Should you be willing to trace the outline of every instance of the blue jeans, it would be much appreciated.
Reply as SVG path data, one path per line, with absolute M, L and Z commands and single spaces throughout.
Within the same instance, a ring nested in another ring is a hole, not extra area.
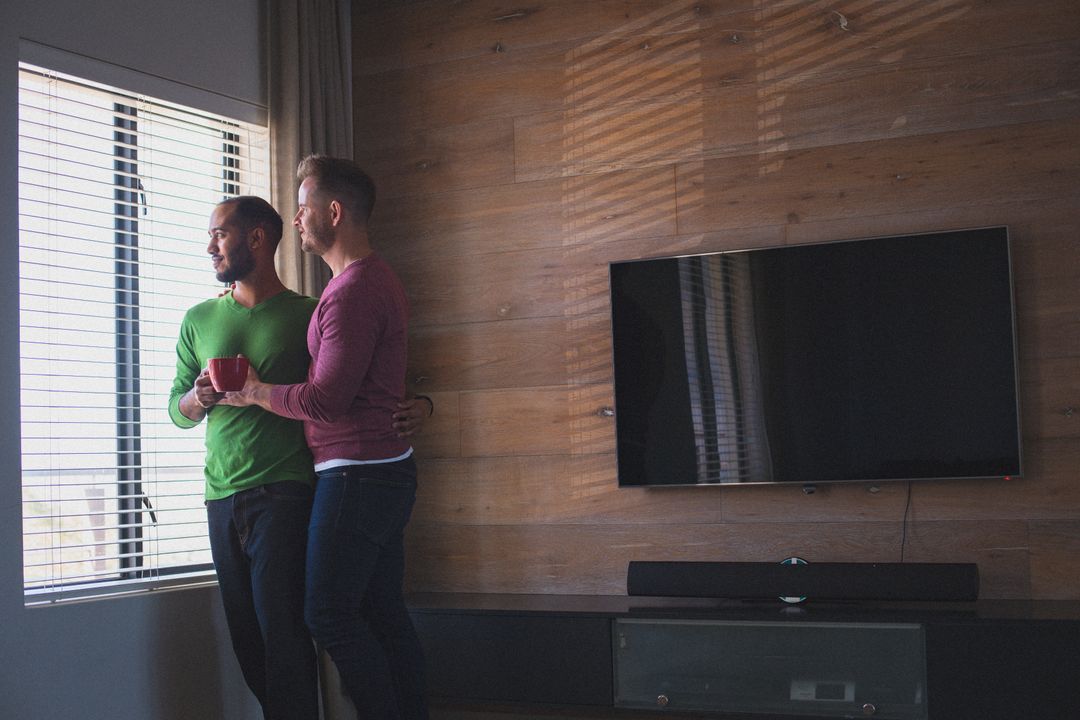
M 422 720 L 427 717 L 422 649 L 405 605 L 403 593 L 404 559 L 403 534 L 414 504 L 416 487 L 416 467 L 411 457 L 394 463 L 346 466 L 319 472 L 308 540 L 305 618 L 318 646 L 326 651 L 337 667 L 343 687 L 365 720 Z
M 232 645 L 247 684 L 260 702 L 266 720 L 319 720 L 316 657 L 312 640 L 303 621 L 305 545 L 314 489 L 303 483 L 291 481 L 262 485 L 206 504 L 211 548 Z

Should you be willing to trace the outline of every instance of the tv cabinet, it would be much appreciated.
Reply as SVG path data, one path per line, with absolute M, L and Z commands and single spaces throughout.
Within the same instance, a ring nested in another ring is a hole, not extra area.
M 410 596 L 410 609 L 427 654 L 429 691 L 435 708 L 481 715 L 489 711 L 511 716 L 726 718 L 734 719 L 885 718 L 892 720 L 1015 720 L 1030 718 L 1080 717 L 1080 675 L 1075 658 L 1080 650 L 1080 602 L 984 601 L 969 603 L 841 603 L 788 605 L 781 602 L 602 596 L 424 594 Z
M 895 720 L 922 720 L 926 715 L 924 627 L 915 623 L 887 623 L 699 619 L 655 619 L 617 618 L 614 622 L 615 707 L 712 712 L 733 712 L 830 717 L 862 716 Z

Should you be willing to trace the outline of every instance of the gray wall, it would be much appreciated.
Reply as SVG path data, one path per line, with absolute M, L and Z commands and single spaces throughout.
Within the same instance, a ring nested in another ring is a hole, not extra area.
M 68 717 L 89 720 L 248 720 L 261 716 L 243 683 L 230 649 L 215 587 L 52 607 L 24 608 L 22 590 L 19 466 L 17 173 L 17 67 L 21 39 L 135 69 L 252 106 L 265 105 L 263 0 L 185 0 L 181 2 L 161 0 L 4 0 L 0 9 L 0 216 L 5 219 L 0 245 L 0 377 L 7 392 L 0 395 L 0 620 L 0 718 L 19 720 L 57 720 Z M 206 228 L 192 228 L 193 235 L 201 237 Z

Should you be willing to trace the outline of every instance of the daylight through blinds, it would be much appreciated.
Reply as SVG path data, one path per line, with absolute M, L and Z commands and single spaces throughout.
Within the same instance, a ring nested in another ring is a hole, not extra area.
M 269 195 L 267 129 L 27 66 L 20 66 L 19 125 L 20 362 L 24 578 L 28 599 L 50 600 L 63 595 L 131 585 L 140 588 L 161 578 L 211 572 L 203 502 L 203 430 L 179 430 L 169 421 L 166 405 L 175 366 L 175 342 L 185 309 L 220 292 L 205 252 L 207 220 L 216 202 L 241 194 Z

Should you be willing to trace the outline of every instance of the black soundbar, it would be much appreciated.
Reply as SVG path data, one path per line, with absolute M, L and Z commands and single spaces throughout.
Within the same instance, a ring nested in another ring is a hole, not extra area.
M 785 564 L 762 562 L 699 562 L 631 561 L 628 566 L 627 593 L 631 596 L 708 597 L 736 599 L 792 597 L 823 600 L 973 601 L 977 599 L 979 586 L 978 566 L 971 563 L 833 563 Z

